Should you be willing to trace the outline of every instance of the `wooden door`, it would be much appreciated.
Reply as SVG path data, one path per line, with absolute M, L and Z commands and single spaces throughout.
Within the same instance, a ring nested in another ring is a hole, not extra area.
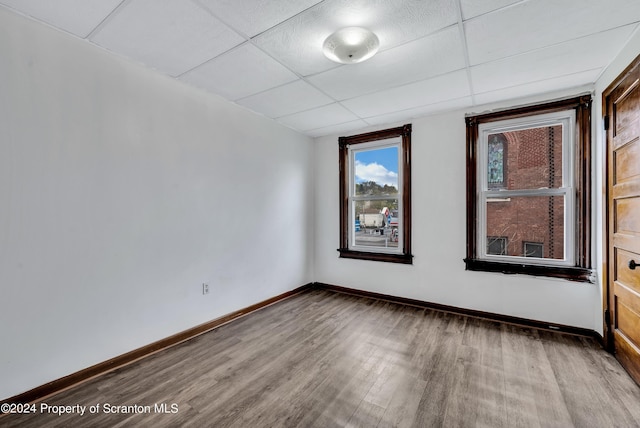
M 608 255 L 607 289 L 609 316 L 607 331 L 610 346 L 615 353 L 616 357 L 634 379 L 640 384 L 640 56 L 627 69 L 604 93 L 605 126 L 607 130 L 608 179 L 607 198 L 608 229 L 607 233 Z

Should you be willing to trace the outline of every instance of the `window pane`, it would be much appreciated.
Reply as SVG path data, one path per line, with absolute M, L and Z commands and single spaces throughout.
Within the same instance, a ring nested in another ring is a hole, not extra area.
M 505 188 L 505 161 L 506 139 L 502 134 L 492 134 L 488 140 L 488 167 L 487 171 L 488 187 L 490 189 L 496 189 Z
M 562 145 L 562 125 L 531 128 L 489 135 L 487 142 L 487 188 L 492 189 L 506 189 L 511 190 L 549 188 L 557 188 L 562 186 L 563 160 Z
M 524 242 L 524 248 L 523 253 L 525 257 L 529 257 L 544 258 L 544 250 L 543 252 L 544 245 L 541 243 L 528 242 Z
M 498 254 L 490 251 L 489 245 L 497 237 L 506 237 L 506 256 L 537 257 L 540 253 L 542 258 L 564 260 L 564 196 L 520 196 L 508 198 L 496 198 L 487 200 L 487 226 L 486 230 L 487 238 L 488 254 Z M 535 250 L 536 255 L 526 254 Z M 535 249 L 533 244 L 540 244 Z M 494 243 L 493 251 L 497 248 Z M 525 242 L 531 244 L 525 246 Z
M 501 237 L 487 236 L 487 254 L 498 255 L 506 255 L 507 241 L 507 237 Z
M 398 199 L 389 199 L 387 200 L 367 200 L 354 202 L 355 208 L 354 216 L 355 236 L 355 245 L 362 246 L 388 248 L 398 248 Z
M 355 180 L 355 195 L 394 195 L 398 193 L 398 160 L 399 146 L 368 150 L 354 152 Z

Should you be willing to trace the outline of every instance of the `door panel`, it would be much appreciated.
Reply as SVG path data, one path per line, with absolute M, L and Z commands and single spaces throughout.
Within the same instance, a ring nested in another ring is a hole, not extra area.
M 636 159 L 640 158 L 640 139 L 636 139 L 628 144 L 616 150 L 614 164 L 615 162 L 615 170 L 617 174 L 614 178 L 614 183 L 619 184 L 630 179 L 635 178 L 640 174 L 640 163 L 638 163 Z
M 629 252 L 619 249 L 617 249 L 615 254 L 616 262 L 615 281 L 624 285 L 624 287 L 628 288 L 640 294 L 640 276 L 636 272 L 640 267 L 636 268 L 635 270 L 629 269 L 629 263 L 632 261 L 638 262 L 640 259 L 640 255 L 635 253 Z
M 618 198 L 615 202 L 615 233 L 623 233 L 629 235 L 640 235 L 640 217 L 637 215 L 640 211 L 640 197 L 634 197 L 632 198 Z
M 640 124 L 640 120 L 636 120 L 628 126 L 623 128 L 619 128 L 616 135 L 613 139 L 613 148 L 617 150 L 617 149 L 621 148 L 622 145 L 630 143 L 635 138 L 639 135 Z
M 617 330 L 614 335 L 614 340 L 616 344 L 616 348 L 615 355 L 618 360 L 636 382 L 640 384 L 640 368 L 637 363 L 638 351 L 637 347 L 631 345 L 624 335 Z
M 616 310 L 617 316 L 617 323 L 619 331 L 625 335 L 631 343 L 632 343 L 637 347 L 640 342 L 640 315 L 635 311 L 622 304 L 617 306 Z
M 638 80 L 634 80 L 628 87 L 622 87 L 618 88 L 618 93 L 622 92 L 622 95 L 616 100 L 615 105 L 616 122 L 617 130 L 616 135 L 620 134 L 620 131 L 627 128 L 637 119 L 636 112 L 639 94 L 637 90 L 638 84 Z
M 607 179 L 607 206 L 608 228 L 607 234 L 608 256 L 608 281 L 607 285 L 608 305 L 611 317 L 611 325 L 607 327 L 616 357 L 635 380 L 640 384 L 640 267 L 634 268 L 635 264 L 640 262 L 640 56 L 605 94 L 605 110 L 610 121 L 607 133 L 607 154 L 608 158 Z

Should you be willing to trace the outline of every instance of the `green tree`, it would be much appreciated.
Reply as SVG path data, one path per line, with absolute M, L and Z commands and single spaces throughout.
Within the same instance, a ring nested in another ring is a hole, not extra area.
M 374 196 L 387 195 L 394 195 L 398 193 L 397 187 L 387 185 L 381 186 L 374 181 L 366 181 L 368 182 L 356 183 L 356 195 L 370 195 Z

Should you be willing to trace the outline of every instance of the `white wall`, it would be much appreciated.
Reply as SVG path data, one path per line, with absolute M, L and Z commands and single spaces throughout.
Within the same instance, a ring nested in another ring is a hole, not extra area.
M 574 90 L 474 109 L 462 110 L 413 120 L 412 147 L 412 251 L 415 257 L 413 265 L 406 265 L 346 259 L 340 259 L 336 250 L 339 244 L 338 149 L 337 136 L 316 139 L 315 155 L 316 161 L 316 281 L 358 289 L 459 307 L 591 329 L 599 328 L 593 309 L 599 298 L 598 284 L 583 283 L 521 275 L 465 271 L 463 259 L 466 255 L 465 174 L 465 114 L 576 95 L 590 88 L 579 88 Z
M 17 394 L 199 324 L 295 288 L 312 281 L 313 187 L 313 141 L 234 105 L 104 51 L 85 42 L 0 9 L 0 290 L 0 399 Z M 200 284 L 209 282 L 211 293 L 203 297 Z

